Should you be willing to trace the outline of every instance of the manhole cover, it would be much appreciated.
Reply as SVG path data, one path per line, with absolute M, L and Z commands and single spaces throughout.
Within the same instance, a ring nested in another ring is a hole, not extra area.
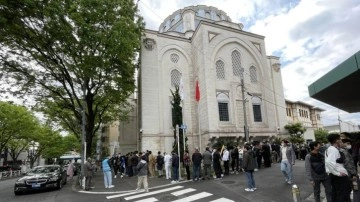
M 234 181 L 223 181 L 220 183 L 227 184 L 234 184 L 236 182 Z

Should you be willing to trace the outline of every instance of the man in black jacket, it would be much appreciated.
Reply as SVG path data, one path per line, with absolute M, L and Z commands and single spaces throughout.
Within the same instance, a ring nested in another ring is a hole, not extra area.
M 192 156 L 193 168 L 193 181 L 198 181 L 200 176 L 200 171 L 202 159 L 202 157 L 201 153 L 200 153 L 198 148 L 195 148 L 195 151 Z
M 320 202 L 320 194 L 321 190 L 320 188 L 320 184 L 324 184 L 323 185 L 325 189 L 326 197 L 327 201 L 331 201 L 331 184 L 330 179 L 325 169 L 325 163 L 324 156 L 318 152 L 320 151 L 321 145 L 319 142 L 315 141 L 316 142 L 311 142 L 309 145 L 311 152 L 305 156 L 305 165 L 306 175 L 310 182 L 310 183 L 313 187 L 315 202 Z
M 213 154 L 213 165 L 216 176 L 216 180 L 222 179 L 221 174 L 221 166 L 220 162 L 221 158 L 220 152 L 215 148 L 214 147 Z

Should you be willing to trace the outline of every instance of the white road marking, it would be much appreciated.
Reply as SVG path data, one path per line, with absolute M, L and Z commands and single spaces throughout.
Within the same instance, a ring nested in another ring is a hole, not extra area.
M 236 202 L 234 201 L 229 199 L 223 198 L 219 198 L 219 199 L 211 201 L 209 202 Z
M 143 197 L 154 195 L 156 194 L 165 192 L 174 190 L 183 188 L 183 186 L 174 186 L 176 187 L 171 187 L 169 188 L 156 191 L 148 192 L 141 194 L 139 194 L 132 196 L 124 198 L 126 200 L 130 200 L 138 198 Z
M 189 188 L 187 189 L 182 190 L 175 192 L 171 193 L 172 195 L 177 196 L 183 195 L 183 194 L 195 191 L 195 189 Z
M 189 202 L 200 199 L 213 195 L 213 194 L 205 192 L 201 192 L 201 193 L 189 196 L 189 197 L 182 198 L 177 200 L 171 202 Z
M 158 201 L 156 198 L 152 197 L 150 198 L 149 198 L 141 200 L 135 201 L 136 202 L 154 202 Z

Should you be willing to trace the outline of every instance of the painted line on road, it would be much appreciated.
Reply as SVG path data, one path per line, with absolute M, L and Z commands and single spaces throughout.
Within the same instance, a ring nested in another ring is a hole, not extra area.
M 103 194 L 105 195 L 118 194 L 133 192 L 136 192 L 136 190 L 117 191 L 107 191 L 103 192 L 97 191 L 99 192 L 91 191 L 90 191 L 81 190 L 77 191 L 74 184 L 73 189 L 73 190 L 78 192 L 80 193 L 91 194 Z M 166 184 L 153 187 L 149 188 L 149 190 L 153 189 L 164 188 L 162 187 L 167 187 L 175 185 L 176 184 L 174 184 L 168 183 L 170 184 Z M 191 182 L 193 181 L 181 181 L 176 183 L 177 184 L 181 184 Z
M 206 192 L 201 192 L 201 193 L 189 196 L 189 197 L 182 198 L 177 200 L 171 202 L 189 202 L 197 200 L 213 195 L 213 194 Z
M 175 196 L 179 196 L 187 193 L 195 191 L 196 190 L 192 188 L 188 188 L 188 189 L 181 190 L 176 192 L 170 193 Z
M 141 200 L 135 201 L 136 202 L 154 202 L 158 201 L 156 198 L 152 197 L 150 198 L 149 198 Z
M 143 194 L 139 194 L 132 196 L 124 198 L 126 200 L 130 200 L 138 198 L 143 197 L 154 195 L 160 193 L 169 191 L 183 188 L 183 186 L 174 186 L 176 187 L 171 187 L 169 188 L 156 191 L 144 193 Z M 109 199 L 108 196 L 107 198 Z
M 219 199 L 211 201 L 209 202 L 235 202 L 235 201 L 225 198 L 219 198 Z

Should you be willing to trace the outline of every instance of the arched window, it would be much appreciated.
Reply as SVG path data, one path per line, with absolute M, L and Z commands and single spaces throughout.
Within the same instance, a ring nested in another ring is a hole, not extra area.
M 243 77 L 243 68 L 241 66 L 241 57 L 240 53 L 236 50 L 235 49 L 232 53 L 231 58 L 232 58 L 232 62 L 233 74 L 234 76 L 238 76 Z
M 170 59 L 173 63 L 177 63 L 179 60 L 179 56 L 176 54 L 172 54 L 170 55 Z
M 250 73 L 250 77 L 251 83 L 257 83 L 257 77 L 256 68 L 253 66 L 251 66 L 249 70 Z
M 225 65 L 223 61 L 219 60 L 217 61 L 216 62 L 216 71 L 217 79 L 220 79 L 225 80 Z
M 218 108 L 219 114 L 219 120 L 222 121 L 229 121 L 229 107 L 228 109 L 229 103 L 229 96 L 223 92 L 218 92 L 217 95 Z
M 171 86 L 173 87 L 181 85 L 180 84 L 181 74 L 178 70 L 174 69 L 176 70 L 172 70 L 171 73 Z
M 255 96 L 250 100 L 252 100 L 253 112 L 254 122 L 262 122 L 262 118 L 261 105 L 262 101 L 260 97 L 256 96 Z

